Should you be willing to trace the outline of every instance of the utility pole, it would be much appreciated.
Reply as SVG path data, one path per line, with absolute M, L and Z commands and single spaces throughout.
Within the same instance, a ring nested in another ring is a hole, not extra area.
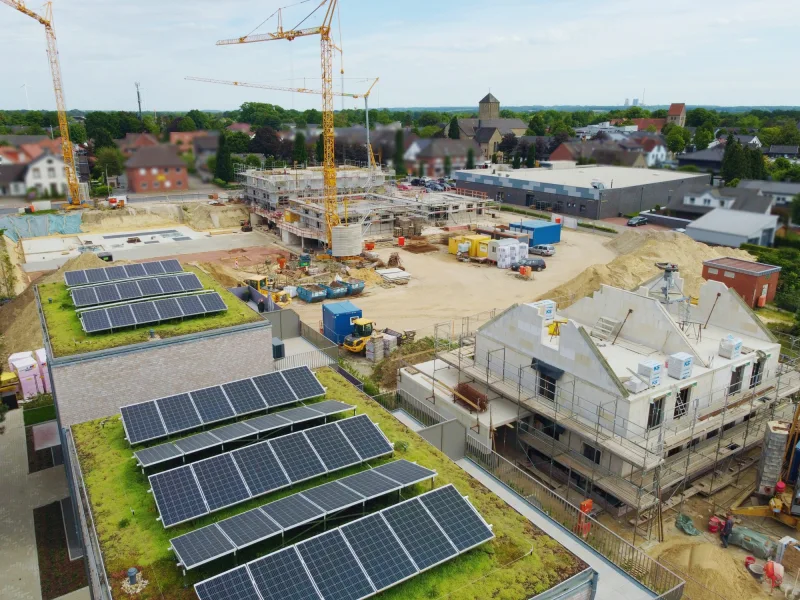
M 139 82 L 135 82 L 136 91 L 137 91 L 138 113 L 138 117 L 141 122 L 142 119 L 142 106 L 140 88 L 140 84 Z

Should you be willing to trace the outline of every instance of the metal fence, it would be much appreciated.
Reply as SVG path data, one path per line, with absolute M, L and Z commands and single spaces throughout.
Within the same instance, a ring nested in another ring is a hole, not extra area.
M 386 409 L 391 412 L 401 409 L 424 426 L 429 427 L 451 419 L 451 417 L 444 415 L 428 403 L 417 399 L 401 390 L 381 394 L 374 396 L 373 399 Z
M 467 433 L 466 456 L 516 492 L 532 505 L 581 539 L 599 553 L 630 576 L 665 600 L 678 600 L 682 597 L 685 583 L 680 577 L 626 541 L 594 519 L 584 514 L 576 507 Z
M 332 357 L 324 350 L 313 350 L 308 352 L 297 354 L 273 361 L 273 369 L 277 371 L 306 365 L 312 369 L 316 369 L 329 366 L 336 364 L 336 359 Z
M 364 392 L 364 385 L 362 381 L 338 364 L 334 368 L 339 374 L 360 391 Z

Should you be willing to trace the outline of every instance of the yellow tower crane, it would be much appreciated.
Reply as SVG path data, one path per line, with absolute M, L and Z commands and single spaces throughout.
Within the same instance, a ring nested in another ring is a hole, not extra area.
M 38 21 L 45 28 L 47 44 L 47 52 L 56 100 L 56 105 L 62 144 L 62 154 L 68 186 L 69 198 L 68 208 L 82 208 L 80 185 L 78 181 L 73 150 L 69 135 L 61 72 L 53 23 L 52 2 L 45 3 L 45 11 L 43 16 L 27 8 L 23 0 L 0 0 L 1 2 Z
M 262 89 L 321 95 L 323 91 L 306 88 L 297 88 L 278 86 L 267 84 L 252 83 L 187 76 L 187 80 L 235 86 Z M 369 108 L 368 103 L 369 97 L 374 87 L 378 82 L 380 78 L 376 78 L 365 93 L 361 94 L 332 91 L 333 96 L 355 98 L 353 99 L 363 98 L 365 103 L 366 123 L 366 143 L 369 163 L 372 168 L 377 168 L 377 163 L 375 159 L 370 140 Z
M 322 111 L 324 150 L 323 173 L 323 193 L 327 231 L 328 248 L 332 247 L 333 228 L 340 224 L 337 207 L 337 180 L 334 150 L 334 127 L 333 52 L 336 47 L 331 37 L 332 24 L 339 0 L 322 0 L 314 10 L 293 29 L 283 29 L 282 10 L 278 9 L 278 30 L 272 33 L 248 35 L 232 39 L 218 41 L 216 45 L 226 45 L 278 40 L 292 41 L 299 37 L 319 35 L 321 40 L 322 100 Z M 300 28 L 301 24 L 322 7 L 327 7 L 322 24 L 316 27 Z

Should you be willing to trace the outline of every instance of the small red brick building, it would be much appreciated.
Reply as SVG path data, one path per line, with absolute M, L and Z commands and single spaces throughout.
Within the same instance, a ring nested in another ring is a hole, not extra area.
M 126 171 L 128 182 L 128 190 L 135 193 L 161 192 L 166 193 L 188 190 L 188 171 L 185 163 L 179 155 L 177 147 L 170 145 L 141 147 L 126 163 Z
M 749 306 L 754 308 L 763 306 L 774 299 L 780 274 L 781 267 L 728 257 L 704 261 L 702 275 L 704 279 L 722 282 L 739 294 Z

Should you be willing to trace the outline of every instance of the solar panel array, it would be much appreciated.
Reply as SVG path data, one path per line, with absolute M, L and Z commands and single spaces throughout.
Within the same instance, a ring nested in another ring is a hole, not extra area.
M 71 289 L 70 293 L 75 307 L 80 308 L 97 305 L 121 302 L 162 295 L 198 291 L 203 290 L 203 286 L 198 277 L 193 273 L 183 273 L 183 274 L 124 281 L 93 286 L 84 286 Z
M 286 532 L 309 522 L 318 520 L 340 511 L 378 497 L 433 478 L 436 472 L 405 460 L 399 460 L 363 472 L 336 480 L 284 498 L 185 534 L 172 539 L 171 544 L 182 566 L 188 570 Z
M 173 258 L 168 260 L 154 261 L 133 264 L 64 272 L 65 282 L 68 287 L 102 283 L 182 272 L 183 270 L 179 262 Z
M 238 422 L 205 432 L 195 434 L 174 442 L 169 442 L 133 452 L 140 466 L 147 468 L 164 462 L 221 446 L 226 443 L 273 432 L 281 429 L 312 420 L 322 418 L 354 409 L 356 407 L 334 400 L 326 400 L 306 407 L 302 407 L 269 414 Z
M 376 458 L 393 453 L 393 446 L 377 426 L 365 414 L 257 443 L 210 458 L 152 475 L 149 479 L 163 525 L 169 527 L 279 489 Z M 358 453 L 352 449 L 358 438 L 346 434 L 314 437 L 315 433 L 331 431 L 342 434 L 341 424 L 350 422 L 361 423 L 356 436 L 370 439 L 369 453 Z
M 189 421 L 179 421 L 166 417 L 162 408 L 163 404 L 172 402 L 169 397 L 121 407 L 122 418 L 127 440 L 133 445 L 167 436 L 225 420 L 294 403 L 324 395 L 325 391 L 308 366 L 302 366 L 199 390 L 183 394 L 196 412 L 196 418 Z M 286 374 L 303 387 L 296 390 L 286 382 Z
M 227 310 L 227 306 L 217 291 L 193 296 L 187 296 L 135 303 L 85 311 L 79 314 L 83 330 L 87 333 L 95 333 L 132 326 L 149 324 L 180 317 L 186 317 L 204 314 L 211 314 Z
M 200 600 L 300 600 L 358 600 L 372 596 L 494 538 L 491 528 L 469 502 L 450 484 L 272 553 L 197 584 L 195 590 Z

